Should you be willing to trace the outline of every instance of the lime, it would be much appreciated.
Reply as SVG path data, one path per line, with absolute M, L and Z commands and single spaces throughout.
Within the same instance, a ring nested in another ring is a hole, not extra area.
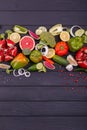
M 47 55 L 45 56 L 50 59 L 51 58 L 55 55 L 55 50 L 53 48 L 49 48 L 48 51 Z
M 19 42 L 21 37 L 20 34 L 19 34 L 15 32 L 9 35 L 11 36 L 9 36 L 10 40 L 11 40 L 15 43 L 18 43 Z
M 30 55 L 30 60 L 35 63 L 37 63 L 41 61 L 42 60 L 42 56 L 41 52 L 37 50 L 33 50 Z
M 79 29 L 75 32 L 75 36 L 77 36 L 81 37 L 84 33 L 85 32 L 84 29 Z
M 60 34 L 60 38 L 61 40 L 67 42 L 65 41 L 69 41 L 70 37 L 70 36 L 69 32 L 65 31 L 62 31 Z
M 24 48 L 22 51 L 23 54 L 25 55 L 29 55 L 31 51 L 27 48 Z

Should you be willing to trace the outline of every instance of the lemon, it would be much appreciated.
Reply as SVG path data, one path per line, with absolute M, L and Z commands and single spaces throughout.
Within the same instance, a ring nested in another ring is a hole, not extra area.
M 49 47 L 48 52 L 46 56 L 46 57 L 50 59 L 51 58 L 55 55 L 55 50 L 51 48 L 50 49 Z
M 19 42 L 21 37 L 19 33 L 14 32 L 14 33 L 11 34 L 9 38 L 10 38 L 10 41 L 11 39 L 14 43 L 18 43 Z
M 65 42 L 68 41 L 69 41 L 70 37 L 70 34 L 66 31 L 62 31 L 60 34 L 60 39 Z

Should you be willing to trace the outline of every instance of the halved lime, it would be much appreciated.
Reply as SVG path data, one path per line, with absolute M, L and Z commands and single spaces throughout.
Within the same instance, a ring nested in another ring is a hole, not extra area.
M 84 34 L 85 30 L 83 29 L 78 29 L 77 31 L 76 29 L 75 36 L 79 36 L 80 37 Z

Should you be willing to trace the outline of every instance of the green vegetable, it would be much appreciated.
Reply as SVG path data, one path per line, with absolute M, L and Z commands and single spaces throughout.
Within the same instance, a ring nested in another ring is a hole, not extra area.
M 7 35 L 8 40 L 9 39 L 11 34 L 12 34 L 12 30 L 6 30 L 5 32 Z
M 83 39 L 82 38 L 77 36 L 78 37 L 74 37 L 70 39 L 68 43 L 70 51 L 72 52 L 76 52 L 77 51 L 81 48 L 82 48 L 83 44 Z
M 37 71 L 42 69 L 43 65 L 42 63 L 36 63 L 38 64 L 34 64 L 28 68 L 28 71 Z
M 21 34 L 26 34 L 28 30 L 24 27 L 17 25 L 16 24 L 13 28 L 14 31 Z
M 57 55 L 54 55 L 53 60 L 57 63 L 61 65 L 66 66 L 69 64 L 67 60 L 64 58 Z
M 26 57 L 21 53 L 19 53 L 11 62 L 11 67 L 12 65 L 13 69 L 19 69 L 25 67 L 28 63 L 29 61 L 30 60 Z
M 29 55 L 31 51 L 27 48 L 26 48 L 22 50 L 22 53 L 25 55 Z
M 42 41 L 47 45 L 48 45 L 53 48 L 55 47 L 56 43 L 54 36 L 49 32 L 42 32 L 40 36 L 41 41 Z
M 9 74 L 14 70 L 6 69 L 6 73 Z
M 82 71 L 87 73 L 87 69 L 82 68 L 78 68 L 74 70 L 77 71 Z
M 5 34 L 3 33 L 0 34 L 0 39 L 5 39 Z
M 87 35 L 83 35 L 82 37 L 83 41 L 83 43 L 87 43 Z

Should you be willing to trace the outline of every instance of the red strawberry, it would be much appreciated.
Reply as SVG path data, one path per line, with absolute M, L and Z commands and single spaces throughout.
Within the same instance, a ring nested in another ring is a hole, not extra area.
M 9 55 L 6 55 L 5 57 L 5 61 L 9 61 L 13 59 L 13 57 Z
M 6 48 L 7 46 L 6 40 L 0 40 L 0 50 L 2 48 Z
M 7 46 L 12 48 L 13 46 L 14 48 L 15 43 L 9 39 L 5 40 L 7 41 Z
M 4 51 L 2 50 L 0 50 L 0 62 L 3 62 L 5 58 L 4 53 Z

